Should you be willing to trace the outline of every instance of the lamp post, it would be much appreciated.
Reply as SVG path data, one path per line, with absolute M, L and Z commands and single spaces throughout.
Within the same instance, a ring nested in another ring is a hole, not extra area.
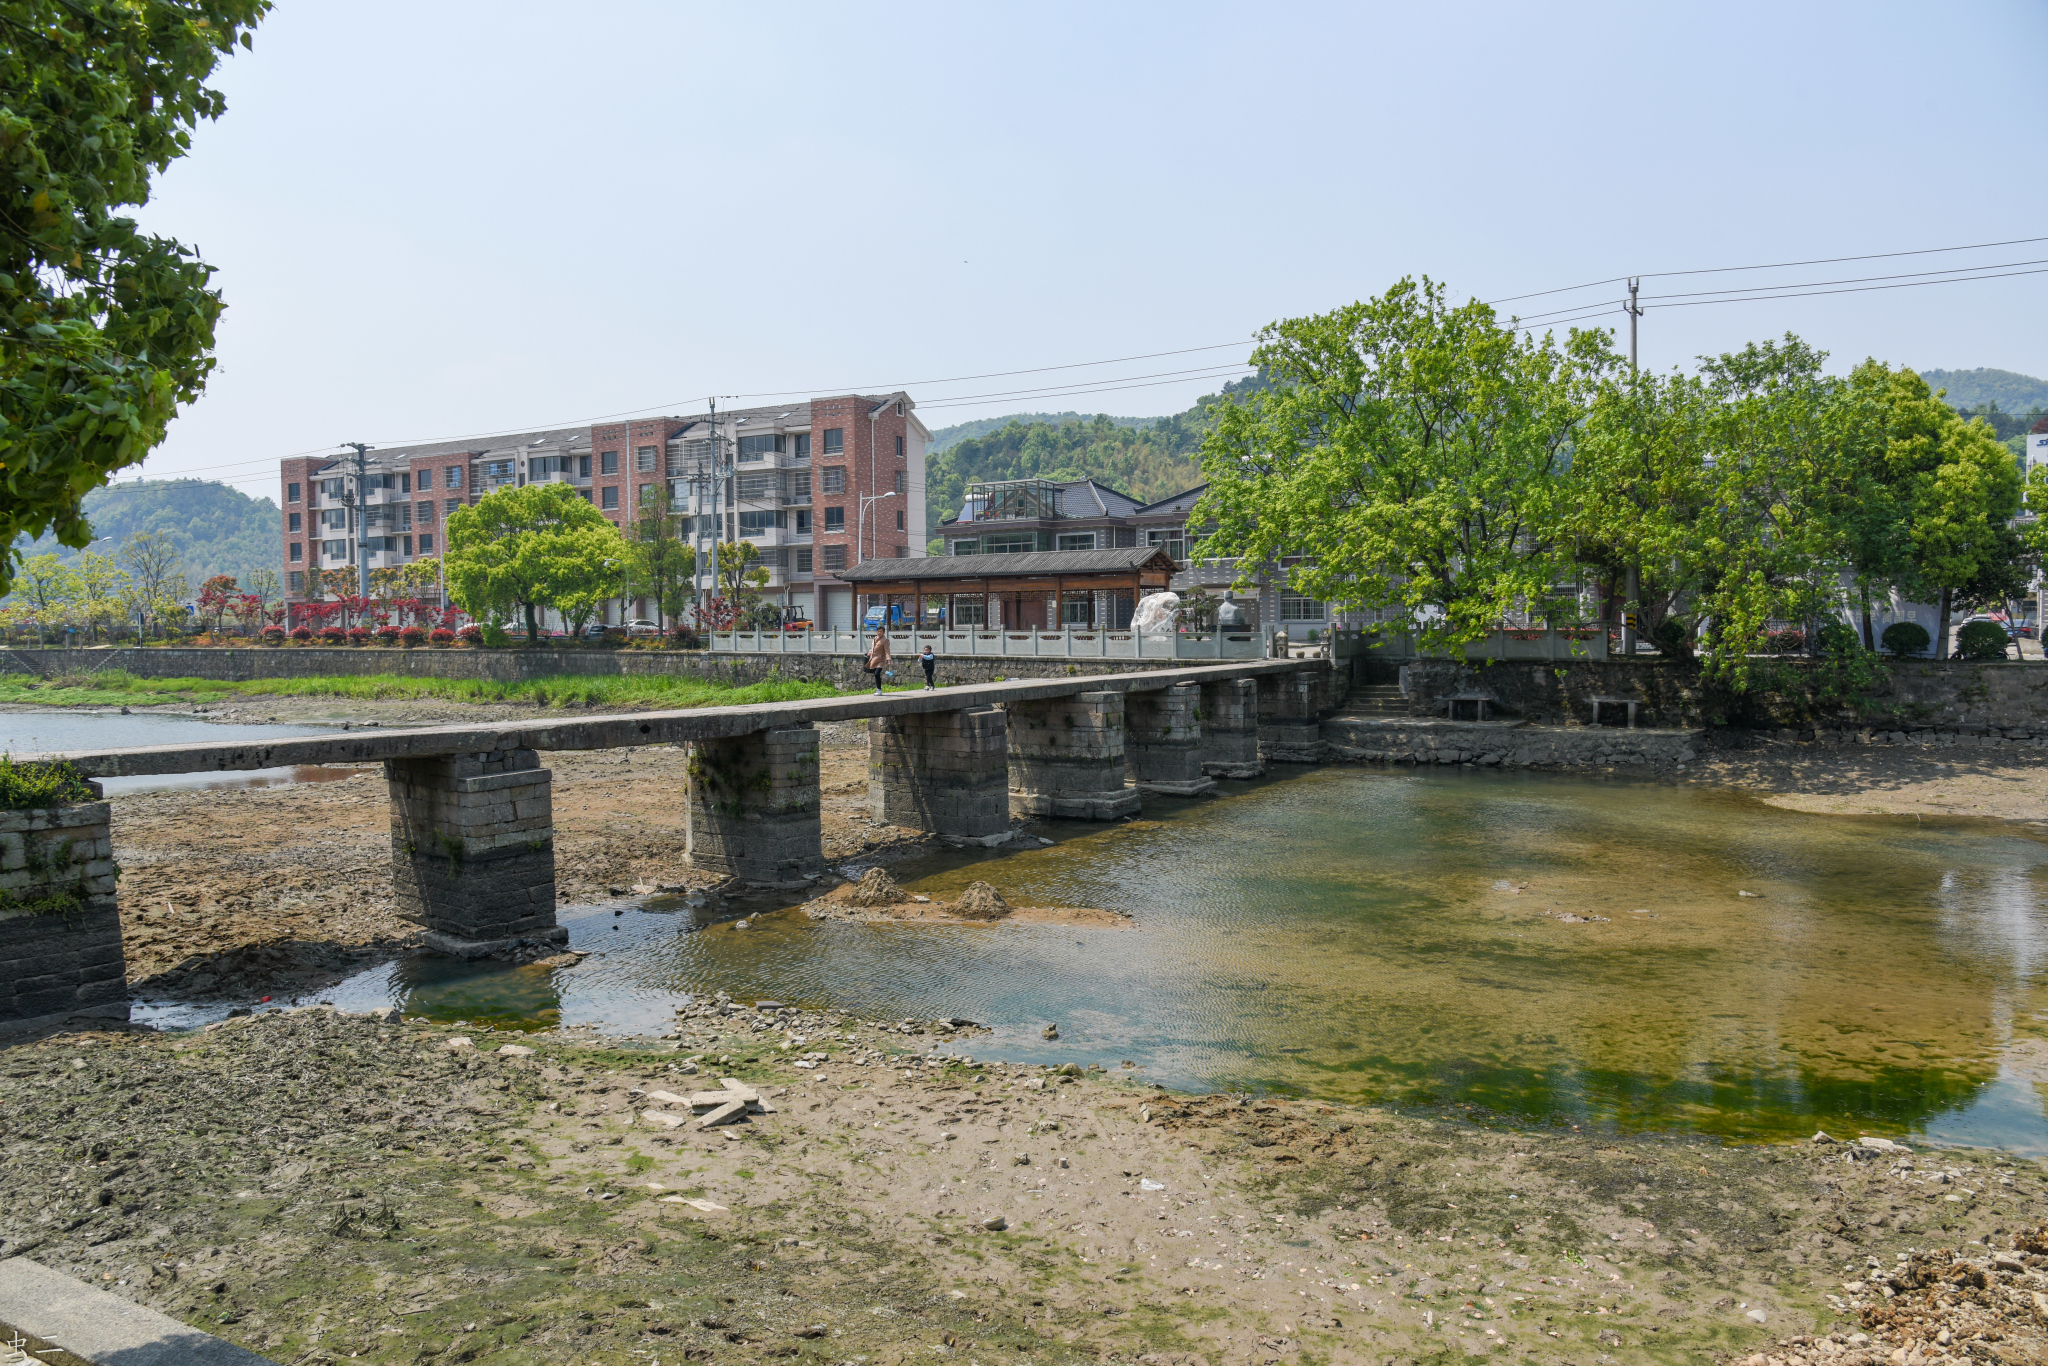
M 865 518 L 870 507 L 878 502 L 897 496 L 893 491 L 877 495 L 864 495 L 860 497 L 859 518 L 857 525 L 857 559 L 864 560 L 864 538 Z

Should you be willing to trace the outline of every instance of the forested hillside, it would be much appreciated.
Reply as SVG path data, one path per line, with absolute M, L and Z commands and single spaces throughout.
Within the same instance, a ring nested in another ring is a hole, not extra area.
M 1961 370 L 1926 369 L 1918 373 L 1933 388 L 1946 390 L 1945 401 L 1951 406 L 1961 410 L 1979 409 L 1995 403 L 2002 412 L 2013 414 L 2048 409 L 2048 381 L 2009 371 L 1985 368 Z
M 1016 422 L 1027 426 L 1042 423 L 1054 425 L 1075 422 L 1092 422 L 1099 416 L 1069 411 L 1061 413 L 1037 413 L 1013 414 L 964 422 L 934 430 L 927 451 L 928 456 L 935 455 L 964 440 L 985 435 Z M 1106 420 L 1117 427 L 1142 428 L 1157 422 L 1157 418 L 1110 416 Z
M 1261 377 L 1250 376 L 1225 386 L 1221 394 L 1207 395 L 1183 413 L 1152 419 L 1131 418 L 1027 415 L 988 420 L 982 432 L 957 440 L 927 462 L 927 538 L 934 537 L 941 522 L 959 514 L 968 483 L 1034 477 L 1066 480 L 1089 477 L 1144 501 L 1157 500 L 1202 482 L 1197 452 L 1213 406 L 1226 396 L 1248 395 L 1264 386 Z
M 98 538 L 91 548 L 100 553 L 114 554 L 129 536 L 142 530 L 173 535 L 185 559 L 184 572 L 193 591 L 209 576 L 226 573 L 241 578 L 258 568 L 280 568 L 279 509 L 267 499 L 254 499 L 224 484 L 194 479 L 130 481 L 93 490 L 83 500 L 84 512 Z M 67 563 L 79 554 L 47 536 L 23 550 L 25 555 L 56 551 Z

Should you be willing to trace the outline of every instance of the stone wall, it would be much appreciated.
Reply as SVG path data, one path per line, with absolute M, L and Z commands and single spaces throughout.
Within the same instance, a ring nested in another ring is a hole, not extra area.
M 89 802 L 70 807 L 0 812 L 0 944 L 0 1028 L 21 1028 L 79 1013 L 127 1016 L 128 997 L 106 802 Z
M 744 655 L 690 651 L 546 649 L 458 649 L 362 647 L 260 647 L 210 648 L 0 649 L 0 673 L 54 674 L 117 670 L 148 678 L 191 678 L 235 682 L 277 678 L 379 675 L 511 683 L 569 675 L 611 677 L 673 674 L 740 686 L 776 679 L 826 680 L 843 689 L 873 688 L 860 656 Z M 1166 667 L 1190 667 L 1213 661 L 1148 661 L 940 658 L 937 676 L 940 685 L 1146 672 Z M 899 683 L 921 677 L 916 658 L 895 661 Z
M 1500 714 L 1542 725 L 1590 723 L 1594 696 L 1636 698 L 1638 725 L 1659 728 L 1731 725 L 1757 729 L 1873 728 L 1886 731 L 1928 729 L 1962 732 L 1970 727 L 2048 732 L 2048 668 L 2039 664 L 1912 661 L 1884 664 L 1878 688 L 1857 706 L 1818 702 L 1807 684 L 1816 671 L 1801 661 L 1773 661 L 1781 686 L 1736 696 L 1703 680 L 1696 669 L 1665 660 L 1617 660 L 1552 663 L 1502 662 L 1477 666 L 1450 661 L 1417 660 L 1401 665 L 1361 659 L 1355 667 L 1358 681 L 1405 680 L 1410 715 L 1444 718 L 1449 698 L 1464 691 L 1488 694 Z
M 1564 728 L 1439 722 L 1362 721 L 1333 718 L 1322 724 L 1322 760 L 1428 765 L 1466 765 L 1509 768 L 1568 769 L 1603 767 L 1674 767 L 1694 761 L 1703 734 L 1693 730 L 1629 730 L 1611 727 Z

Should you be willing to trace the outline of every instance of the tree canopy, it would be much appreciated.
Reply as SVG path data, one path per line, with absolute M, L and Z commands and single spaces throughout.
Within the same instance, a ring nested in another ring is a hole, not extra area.
M 550 482 L 498 490 L 448 515 L 445 572 L 450 598 L 476 620 L 498 622 L 520 616 L 530 642 L 540 637 L 539 612 L 550 607 L 559 611 L 577 630 L 603 600 L 619 594 L 628 557 L 627 543 L 616 527 L 567 483 Z
M 189 150 L 192 128 L 225 112 L 223 96 L 204 85 L 216 66 L 269 10 L 269 0 L 0 0 L 0 338 L 0 538 L 10 549 L 0 560 L 0 592 L 5 592 L 21 554 L 15 541 L 53 530 L 61 544 L 82 549 L 93 534 L 80 503 L 85 494 L 159 444 L 178 406 L 197 398 L 212 367 L 213 332 L 224 303 L 197 254 L 174 239 L 149 235 L 117 210 L 148 201 L 151 177 Z

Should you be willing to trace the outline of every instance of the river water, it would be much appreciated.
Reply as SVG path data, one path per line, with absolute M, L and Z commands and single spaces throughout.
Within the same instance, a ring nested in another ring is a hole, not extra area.
M 984 877 L 1016 904 L 1108 907 L 1131 913 L 1132 928 L 814 923 L 795 910 L 756 916 L 744 931 L 675 900 L 564 911 L 574 945 L 598 954 L 574 969 L 511 968 L 420 958 L 378 968 L 318 996 L 352 1009 L 390 1002 L 439 1018 L 531 1025 L 603 1022 L 610 1030 L 658 1032 L 688 994 L 725 988 L 739 998 L 840 1006 L 879 1018 L 965 1016 L 994 1026 L 958 1051 L 1017 1061 L 1136 1064 L 1144 1077 L 1178 1088 L 1265 1090 L 1619 1130 L 1688 1130 L 1734 1137 L 1802 1136 L 1818 1127 L 2048 1152 L 2048 1004 L 2040 991 L 2048 956 L 2048 844 L 1992 821 L 1805 815 L 1729 792 L 1547 775 L 1328 769 L 1233 788 L 1222 800 L 1148 803 L 1146 818 L 1124 826 L 1059 826 L 1055 846 L 991 857 L 948 854 L 893 869 L 911 889 L 945 897 Z
M 59 751 L 192 743 L 222 743 L 316 733 L 331 728 L 317 725 L 212 723 L 197 717 L 55 709 L 28 711 L 0 711 L 0 753 L 14 755 Z M 349 776 L 351 770 L 303 766 L 274 768 L 233 773 L 157 775 L 99 780 L 107 796 L 151 790 L 256 787 Z

